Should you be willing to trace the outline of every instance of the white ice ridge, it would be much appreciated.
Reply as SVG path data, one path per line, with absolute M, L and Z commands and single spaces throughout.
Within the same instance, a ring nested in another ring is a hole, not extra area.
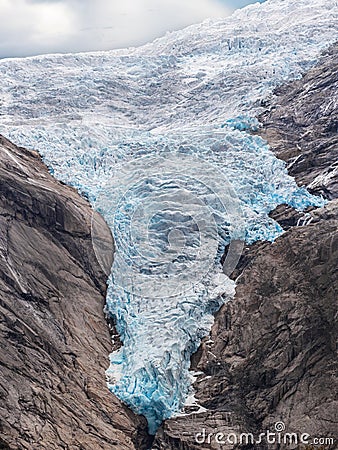
M 321 205 L 323 200 L 298 187 L 287 173 L 284 163 L 276 159 L 262 139 L 249 133 L 259 125 L 255 118 L 266 107 L 275 87 L 286 81 L 298 78 L 317 61 L 320 52 L 338 38 L 336 0 L 269 0 L 240 10 L 228 18 L 208 21 L 168 35 L 142 47 L 117 51 L 35 57 L 0 61 L 0 132 L 19 144 L 39 150 L 55 176 L 84 192 L 111 226 L 116 242 L 116 254 L 109 282 L 107 309 L 114 317 L 124 346 L 112 355 L 108 375 L 110 389 L 135 411 L 147 416 L 150 432 L 154 433 L 162 420 L 178 412 L 189 395 L 190 383 L 189 373 L 190 357 L 211 327 L 214 312 L 234 293 L 234 285 L 222 272 L 219 260 L 226 244 L 233 239 L 255 240 L 276 238 L 283 230 L 267 216 L 269 211 L 282 202 L 302 209 L 310 204 Z

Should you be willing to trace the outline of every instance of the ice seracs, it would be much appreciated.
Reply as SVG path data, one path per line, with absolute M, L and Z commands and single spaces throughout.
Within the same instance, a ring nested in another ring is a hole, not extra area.
M 107 295 L 107 309 L 114 317 L 124 347 L 111 355 L 107 375 L 110 389 L 137 412 L 147 416 L 150 432 L 154 433 L 162 420 L 179 411 L 190 394 L 189 358 L 211 327 L 214 312 L 234 293 L 234 285 L 223 273 L 219 261 L 225 245 L 233 239 L 249 242 L 262 239 L 274 240 L 283 230 L 268 215 L 269 211 L 282 202 L 301 209 L 309 205 L 323 205 L 323 200 L 298 187 L 287 173 L 284 163 L 276 159 L 262 139 L 249 133 L 259 126 L 255 117 L 264 108 L 277 85 L 298 77 L 316 61 L 321 51 L 337 38 L 337 5 L 335 0 L 269 0 L 240 10 L 227 19 L 208 21 L 168 35 L 138 49 L 70 55 L 54 55 L 0 61 L 1 89 L 0 131 L 17 143 L 39 150 L 55 175 L 85 193 L 111 226 L 117 247 Z

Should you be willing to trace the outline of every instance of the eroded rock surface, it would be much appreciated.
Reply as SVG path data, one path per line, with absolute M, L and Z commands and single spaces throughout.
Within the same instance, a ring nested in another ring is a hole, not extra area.
M 299 80 L 281 87 L 276 92 L 277 96 L 274 100 L 270 110 L 260 117 L 263 124 L 263 129 L 260 134 L 266 139 L 277 156 L 287 162 L 289 175 L 294 176 L 299 185 L 305 185 L 313 193 L 320 194 L 329 199 L 337 198 L 338 190 L 338 54 L 338 43 L 330 48 L 322 58 L 319 64 L 307 73 Z
M 312 449 L 313 438 L 333 438 L 338 429 L 337 416 L 338 404 L 335 395 L 337 388 L 336 330 L 335 321 L 338 293 L 338 200 L 337 165 L 338 136 L 337 131 L 338 46 L 334 45 L 318 64 L 300 80 L 280 88 L 270 110 L 261 117 L 264 127 L 261 132 L 278 156 L 286 161 L 290 172 L 300 185 L 309 186 L 310 190 L 331 200 L 326 207 L 300 214 L 283 204 L 270 214 L 288 231 L 273 243 L 259 242 L 245 249 L 239 264 L 232 277 L 237 278 L 236 297 L 218 312 L 210 337 L 206 338 L 192 359 L 192 369 L 199 372 L 194 386 L 198 403 L 203 409 L 197 414 L 188 409 L 186 415 L 165 421 L 156 436 L 153 449 L 162 450 L 174 449 L 189 450 L 246 448 L 250 449 L 299 448 Z M 276 422 L 284 422 L 285 432 L 311 435 L 306 445 L 269 443 L 264 439 L 259 443 L 255 442 L 261 432 L 274 431 Z M 240 442 L 240 433 L 253 433 L 254 441 L 244 439 Z M 326 442 L 324 448 L 336 448 L 336 443 Z M 228 442 L 225 436 L 236 433 L 237 443 L 233 435 Z M 217 442 L 216 433 L 223 433 L 224 437 L 217 438 L 223 442 Z
M 111 344 L 108 327 L 103 314 L 106 274 L 102 267 L 108 268 L 112 260 L 111 236 L 103 221 L 94 216 L 96 248 L 105 244 L 106 250 L 101 256 L 99 264 L 92 245 L 92 211 L 87 201 L 79 196 L 75 190 L 58 182 L 51 177 L 38 155 L 17 147 L 1 136 L 0 141 L 0 393 L 0 448 L 17 449 L 81 449 L 85 450 L 106 449 L 147 449 L 147 427 L 145 419 L 136 416 L 106 389 L 105 376 Z
M 206 408 L 206 412 L 169 420 L 159 432 L 154 449 L 238 448 L 230 445 L 221 447 L 214 442 L 197 445 L 195 437 L 204 428 L 214 436 L 218 432 L 229 433 L 252 432 L 258 438 L 259 433 L 267 429 L 273 430 L 276 422 L 283 421 L 288 432 L 307 433 L 314 437 L 333 436 L 337 428 L 336 415 L 338 405 L 334 398 L 335 375 L 337 371 L 335 348 L 335 316 L 338 294 L 338 274 L 337 270 L 338 252 L 338 202 L 334 201 L 324 208 L 313 212 L 313 222 L 305 227 L 295 227 L 276 240 L 275 244 L 263 243 L 254 247 L 251 261 L 239 277 L 235 299 L 224 306 L 218 314 L 209 339 L 205 339 L 193 361 L 193 369 L 202 372 L 194 385 L 199 404 Z M 250 448 L 278 448 L 261 444 Z

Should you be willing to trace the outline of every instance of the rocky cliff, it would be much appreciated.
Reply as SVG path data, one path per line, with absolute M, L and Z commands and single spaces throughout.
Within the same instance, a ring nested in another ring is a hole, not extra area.
M 273 243 L 257 243 L 246 249 L 233 276 L 237 282 L 236 297 L 218 312 L 210 337 L 205 339 L 192 360 L 192 369 L 196 372 L 195 395 L 202 409 L 198 412 L 188 408 L 183 416 L 165 421 L 155 437 L 153 449 L 249 449 L 296 448 L 313 449 L 312 444 L 323 443 L 322 448 L 336 448 L 331 439 L 337 430 L 337 401 L 335 397 L 337 366 L 335 343 L 335 318 L 338 294 L 338 235 L 338 200 L 337 168 L 338 120 L 337 109 L 338 87 L 338 46 L 334 45 L 323 57 L 319 64 L 301 79 L 278 90 L 267 112 L 262 115 L 263 128 L 261 132 L 278 156 L 286 161 L 290 172 L 299 184 L 308 186 L 310 190 L 331 200 L 324 208 L 302 214 L 282 205 L 271 214 L 287 231 Z M 267 442 L 265 437 L 258 444 L 259 434 L 269 430 L 276 433 L 278 429 L 287 433 L 298 433 L 298 441 Z M 299 437 L 303 432 L 311 436 L 300 446 Z M 240 433 L 252 433 L 254 440 L 249 436 L 240 438 Z
M 16 146 L 0 136 L 0 397 L 0 448 L 33 450 L 40 449 L 146 449 L 147 436 L 145 419 L 137 417 L 107 390 L 104 374 L 111 349 L 111 341 L 103 310 L 107 273 L 112 261 L 112 239 L 103 219 L 93 213 L 87 201 L 79 196 L 75 190 L 56 181 L 49 173 L 37 154 Z M 100 254 L 94 253 L 91 231 L 95 225 L 96 247 Z
M 261 135 L 266 139 L 277 156 L 287 162 L 288 171 L 290 175 L 294 176 L 299 185 L 306 185 L 311 192 L 321 195 L 330 200 L 336 198 L 338 193 L 338 110 L 337 106 L 338 98 L 338 44 L 335 44 L 324 54 L 319 64 L 307 73 L 299 80 L 281 87 L 275 92 L 276 96 L 269 110 L 260 117 L 263 124 Z

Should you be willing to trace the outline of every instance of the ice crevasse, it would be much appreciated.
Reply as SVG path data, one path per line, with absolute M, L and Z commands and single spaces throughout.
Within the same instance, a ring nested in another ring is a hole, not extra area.
M 286 203 L 300 209 L 313 205 L 322 206 L 323 200 L 298 187 L 288 174 L 283 162 L 275 158 L 264 140 L 252 133 L 259 125 L 257 118 L 279 84 L 297 78 L 315 64 L 322 50 L 337 39 L 337 2 L 332 0 L 269 0 L 264 3 L 251 5 L 224 19 L 210 20 L 167 35 L 143 47 L 104 52 L 44 56 L 0 61 L 0 131 L 17 143 L 39 151 L 55 176 L 79 189 L 103 215 L 112 230 L 116 245 L 115 258 L 110 276 L 106 308 L 114 318 L 123 346 L 111 355 L 107 375 L 110 389 L 137 413 L 144 414 L 148 421 L 150 433 L 154 433 L 162 421 L 181 410 L 191 389 L 189 371 L 190 357 L 212 325 L 214 312 L 234 294 L 234 284 L 222 270 L 220 259 L 226 245 L 235 240 L 250 242 L 262 239 L 274 240 L 282 231 L 278 224 L 268 217 L 268 213 L 279 204 Z

